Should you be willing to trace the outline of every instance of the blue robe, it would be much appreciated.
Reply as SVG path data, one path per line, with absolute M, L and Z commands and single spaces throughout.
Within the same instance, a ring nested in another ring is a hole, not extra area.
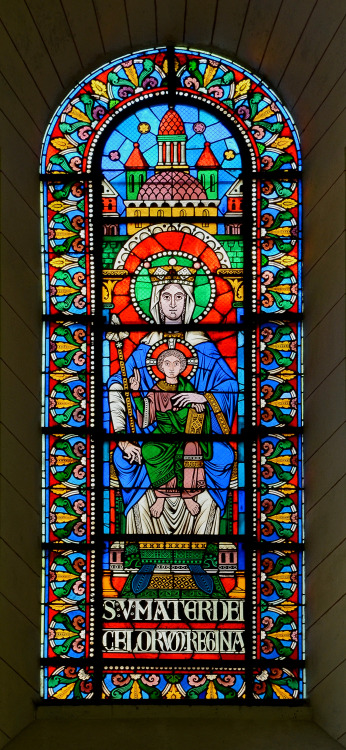
M 207 340 L 193 346 L 198 355 L 198 367 L 196 373 L 191 377 L 190 382 L 196 392 L 204 394 L 209 392 L 215 397 L 230 427 L 233 421 L 237 401 L 238 385 L 235 376 L 227 364 L 222 358 L 216 347 L 211 341 Z M 222 515 L 225 508 L 234 459 L 234 453 L 230 445 L 226 442 L 214 442 L 212 459 L 204 461 L 207 489 L 220 508 Z M 116 446 L 113 456 L 114 464 L 122 490 L 122 494 L 125 507 L 125 515 L 136 504 L 151 485 L 145 465 L 132 464 L 124 457 L 121 449 Z M 135 367 L 138 368 L 141 377 L 140 392 L 143 397 L 150 391 L 155 383 L 148 371 L 145 364 L 147 355 L 150 348 L 148 344 L 141 342 L 126 362 L 126 367 L 128 378 L 132 375 Z M 210 409 L 211 421 L 211 433 L 222 435 L 222 430 L 213 411 L 207 403 L 204 407 Z M 156 423 L 143 429 L 139 428 L 136 419 L 136 407 L 131 394 L 134 416 L 136 424 L 136 430 L 139 434 L 152 432 L 155 427 Z M 123 384 L 120 372 L 119 372 L 109 378 L 108 388 L 115 383 Z M 127 431 L 131 432 L 127 416 Z

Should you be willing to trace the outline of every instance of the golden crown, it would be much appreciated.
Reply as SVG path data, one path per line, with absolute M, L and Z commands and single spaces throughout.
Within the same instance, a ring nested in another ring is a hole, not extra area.
M 158 284 L 178 283 L 192 286 L 194 283 L 195 277 L 197 270 L 201 265 L 196 261 L 191 267 L 178 265 L 176 259 L 171 258 L 167 265 L 150 267 L 149 263 L 144 264 L 148 269 L 153 285 Z

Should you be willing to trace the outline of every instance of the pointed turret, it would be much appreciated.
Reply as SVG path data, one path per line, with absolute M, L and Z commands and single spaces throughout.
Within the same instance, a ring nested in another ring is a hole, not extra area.
M 218 175 L 219 163 L 212 151 L 209 142 L 206 142 L 202 153 L 197 161 L 196 166 L 198 173 L 197 177 L 203 186 L 209 199 L 217 199 L 218 195 Z
M 126 174 L 127 196 L 127 200 L 137 200 L 138 194 L 142 186 L 146 182 L 147 176 L 147 171 L 149 166 L 140 149 L 138 143 L 134 143 L 134 147 L 132 152 L 127 160 L 125 164 Z

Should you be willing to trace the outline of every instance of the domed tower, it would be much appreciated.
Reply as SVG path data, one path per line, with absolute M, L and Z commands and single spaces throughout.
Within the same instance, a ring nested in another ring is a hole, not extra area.
M 183 122 L 180 116 L 173 108 L 169 108 L 161 120 L 157 137 L 158 143 L 158 162 L 156 167 L 156 171 L 161 170 L 165 170 L 173 168 L 185 171 L 190 171 L 186 162 L 186 142 L 187 138 Z
M 158 162 L 155 168 L 155 173 L 148 178 L 137 191 L 138 179 L 133 190 L 132 188 L 134 177 L 144 173 L 144 158 L 139 149 L 138 144 L 134 144 L 135 148 L 125 165 L 127 172 L 127 179 L 132 179 L 132 184 L 128 182 L 127 197 L 125 201 L 126 215 L 131 220 L 127 225 L 127 231 L 130 236 L 148 225 L 148 220 L 163 218 L 163 221 L 175 216 L 183 221 L 189 217 L 198 217 L 198 225 L 207 230 L 211 234 L 217 234 L 217 224 L 215 220 L 219 203 L 217 196 L 217 178 L 218 162 L 207 143 L 197 165 L 198 173 L 203 175 L 206 186 L 198 179 L 192 175 L 186 162 L 186 144 L 187 138 L 183 122 L 180 116 L 173 108 L 169 108 L 160 122 L 157 139 L 158 143 Z

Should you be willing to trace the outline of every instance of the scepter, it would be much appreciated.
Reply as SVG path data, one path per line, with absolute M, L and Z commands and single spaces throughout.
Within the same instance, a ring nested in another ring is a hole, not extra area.
M 115 342 L 117 349 L 119 365 L 123 386 L 126 407 L 129 420 L 130 428 L 131 433 L 136 434 L 135 423 L 133 412 L 128 379 L 126 369 L 123 350 L 123 342 L 129 335 L 129 333 L 125 331 L 121 331 L 117 332 L 108 332 L 106 335 L 106 339 Z M 111 320 L 111 324 L 115 325 L 119 325 L 122 323 L 116 314 L 112 314 Z

